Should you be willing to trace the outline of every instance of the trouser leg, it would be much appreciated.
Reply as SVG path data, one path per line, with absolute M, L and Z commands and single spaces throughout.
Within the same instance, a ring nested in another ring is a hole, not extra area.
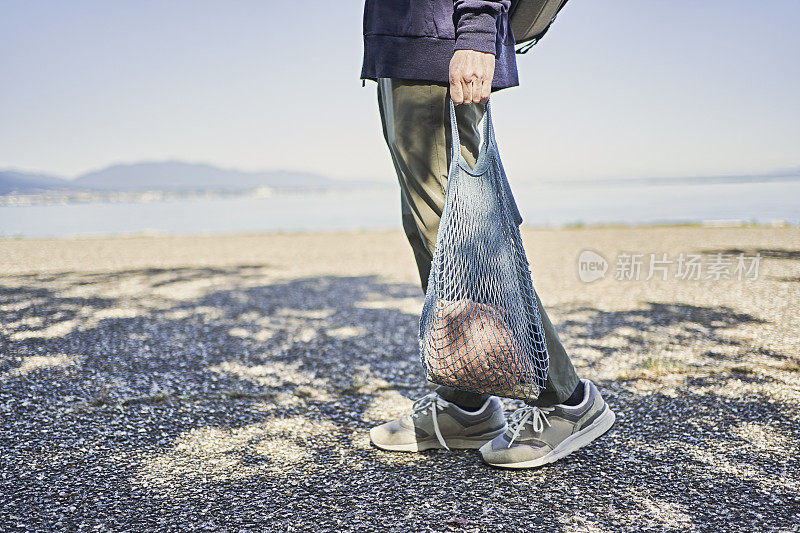
M 416 81 L 382 78 L 378 82 L 378 97 L 384 136 L 391 154 L 400 185 L 403 226 L 414 253 L 418 268 L 422 287 L 425 291 L 445 196 L 451 147 L 448 90 L 446 86 Z M 483 105 L 462 105 L 456 107 L 462 155 L 470 165 L 475 165 L 480 145 L 480 133 L 478 128 L 483 112 Z
M 451 141 L 449 110 L 449 94 L 447 86 L 415 81 L 381 78 L 378 82 L 378 98 L 384 136 L 393 160 L 401 190 L 401 207 L 403 227 L 413 251 L 418 268 L 422 289 L 426 290 L 432 257 L 445 197 Z M 551 322 L 537 296 L 537 300 L 545 334 L 550 361 L 550 370 L 546 388 L 534 404 L 542 406 L 559 403 L 569 397 L 579 380 Z M 462 156 L 472 167 L 476 162 L 480 145 L 480 131 L 478 127 L 483 114 L 483 106 L 473 104 L 456 106 Z M 473 404 L 483 401 L 487 396 L 440 386 L 436 389 L 444 398 L 456 403 Z
M 545 388 L 536 400 L 527 403 L 542 407 L 559 404 L 566 400 L 578 386 L 579 378 L 564 347 L 561 342 L 557 332 L 542 304 L 538 295 L 534 289 L 537 305 L 543 327 L 549 360 L 549 369 Z

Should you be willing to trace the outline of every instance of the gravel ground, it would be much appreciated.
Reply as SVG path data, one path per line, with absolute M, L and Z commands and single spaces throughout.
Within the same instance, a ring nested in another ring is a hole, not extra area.
M 663 227 L 526 230 L 525 237 L 538 291 L 582 375 L 596 381 L 618 416 L 616 427 L 598 441 L 555 464 L 533 471 L 506 471 L 483 466 L 476 452 L 385 453 L 369 446 L 367 428 L 407 410 L 412 398 L 427 392 L 416 353 L 416 327 L 421 298 L 411 255 L 399 232 L 343 234 L 0 241 L 0 531 L 178 531 L 346 531 L 796 531 L 800 530 L 800 410 L 800 317 L 800 229 Z M 648 254 L 761 255 L 757 280 L 615 280 L 615 260 L 622 251 Z M 593 249 L 611 262 L 606 278 L 589 284 L 578 280 L 576 262 L 581 249 Z

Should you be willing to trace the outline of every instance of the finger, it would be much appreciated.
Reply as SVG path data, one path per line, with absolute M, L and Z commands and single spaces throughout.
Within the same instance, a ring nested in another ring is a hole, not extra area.
M 481 93 L 481 102 L 486 102 L 489 98 L 491 94 L 491 87 L 492 79 L 485 79 L 482 84 Z
M 480 96 L 480 84 L 479 80 L 475 79 L 470 82 L 470 94 L 471 96 L 470 103 L 475 103 L 475 98 Z
M 478 103 L 482 100 L 483 96 L 483 84 L 481 79 L 476 79 L 472 83 L 472 103 Z
M 460 81 L 453 80 L 450 84 L 450 94 L 453 101 L 456 105 L 463 103 L 463 92 L 462 87 Z
M 483 80 L 482 95 L 483 99 L 488 99 L 491 94 L 491 90 L 492 82 L 494 77 L 495 65 L 496 61 L 494 55 L 488 55 L 483 57 L 485 61 L 484 68 L 485 75 Z
M 463 103 L 471 103 L 472 97 L 471 84 L 468 82 L 462 79 L 461 84 L 462 89 L 463 93 Z

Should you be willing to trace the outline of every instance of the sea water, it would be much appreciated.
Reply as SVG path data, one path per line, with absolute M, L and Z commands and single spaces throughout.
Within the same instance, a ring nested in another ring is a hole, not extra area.
M 400 227 L 400 195 L 398 187 L 388 184 L 357 190 L 337 190 L 279 194 L 268 196 L 182 198 L 147 202 L 97 202 L 56 205 L 0 206 L 0 237 L 56 237 L 150 233 L 177 234 L 209 234 L 390 229 Z M 800 224 L 800 180 L 758 183 L 670 184 L 572 184 L 512 183 L 512 188 L 526 225 L 558 227 L 568 225 L 685 223 L 711 221 L 737 221 L 769 224 L 779 221 L 794 225 Z

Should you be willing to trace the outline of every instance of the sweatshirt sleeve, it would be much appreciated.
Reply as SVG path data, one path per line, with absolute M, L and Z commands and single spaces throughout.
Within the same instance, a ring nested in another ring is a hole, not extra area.
M 496 54 L 496 48 L 497 18 L 505 11 L 507 12 L 510 6 L 510 0 L 454 0 L 454 22 L 456 39 L 455 44 L 455 50 L 466 49 L 487 53 Z

